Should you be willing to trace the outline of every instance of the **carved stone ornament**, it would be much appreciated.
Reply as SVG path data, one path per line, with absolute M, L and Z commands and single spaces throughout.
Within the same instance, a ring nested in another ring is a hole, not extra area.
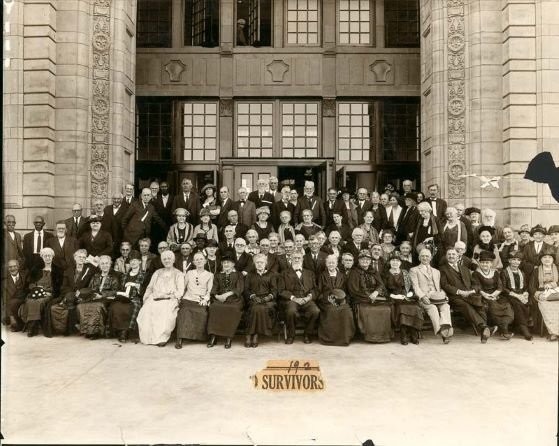
M 178 60 L 172 60 L 164 65 L 166 73 L 168 73 L 170 82 L 180 82 L 182 77 L 182 73 L 186 70 L 186 65 L 182 61 Z
M 290 66 L 282 60 L 273 60 L 271 63 L 267 64 L 267 70 L 271 75 L 273 82 L 283 82 L 286 74 L 289 70 Z
M 392 65 L 385 60 L 377 60 L 368 67 L 373 74 L 375 78 L 375 82 L 382 83 L 390 82 L 390 75 L 392 71 Z
M 335 117 L 336 115 L 336 100 L 334 99 L 323 99 L 322 106 L 322 115 L 325 117 Z
M 219 104 L 219 111 L 220 117 L 232 117 L 233 115 L 233 108 L 234 104 L 232 99 L 220 99 Z

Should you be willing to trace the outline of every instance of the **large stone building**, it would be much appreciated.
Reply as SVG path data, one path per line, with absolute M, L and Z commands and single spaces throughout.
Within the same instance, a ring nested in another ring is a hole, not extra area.
M 197 188 L 210 181 L 233 188 L 254 186 L 257 179 L 273 175 L 300 188 L 304 179 L 314 179 L 322 194 L 328 186 L 373 188 L 391 181 L 398 187 L 403 178 L 413 179 L 418 190 L 437 182 L 448 200 L 498 209 L 502 222 L 557 224 L 559 204 L 552 199 L 548 187 L 522 178 L 529 160 L 539 152 L 549 150 L 559 163 L 559 2 L 551 0 L 222 0 L 4 0 L 4 69 L 3 174 L 5 211 L 16 215 L 19 228 L 30 228 L 34 214 L 46 214 L 49 226 L 60 217 L 70 215 L 71 203 L 80 202 L 87 208 L 96 197 L 107 200 L 129 180 L 142 187 L 155 178 L 168 180 L 175 191 L 184 177 L 192 178 Z M 468 173 L 502 177 L 499 188 L 480 189 L 480 179 L 460 176 Z

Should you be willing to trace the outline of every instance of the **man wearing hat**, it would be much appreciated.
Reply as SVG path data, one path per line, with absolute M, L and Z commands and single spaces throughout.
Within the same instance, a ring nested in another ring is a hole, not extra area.
M 530 229 L 529 225 L 525 224 L 520 227 L 518 231 L 518 233 L 520 238 L 519 245 L 519 250 L 521 250 L 522 251 L 525 246 L 531 241 L 530 234 Z
M 532 236 L 533 240 L 526 244 L 523 249 L 522 252 L 528 271 L 531 271 L 540 264 L 540 253 L 548 249 L 555 250 L 552 246 L 545 242 L 544 239 L 547 234 L 546 228 L 538 224 L 530 230 L 530 235 Z

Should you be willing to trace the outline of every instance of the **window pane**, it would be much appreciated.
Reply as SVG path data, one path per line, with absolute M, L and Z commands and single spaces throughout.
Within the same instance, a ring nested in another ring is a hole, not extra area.
M 419 47 L 419 0 L 395 1 L 385 2 L 385 35 L 386 47 L 412 47 L 416 48 Z
M 282 138 L 282 153 L 285 153 L 285 149 L 295 148 L 294 157 L 308 157 L 306 158 L 316 157 L 318 153 L 318 103 L 297 103 L 290 107 L 282 107 L 282 134 L 290 136 L 294 134 L 295 138 Z M 307 137 L 312 135 L 312 138 Z
M 287 30 L 287 40 L 289 44 L 297 43 L 303 45 L 309 44 L 313 45 L 318 44 L 318 39 L 319 3 L 315 0 L 302 0 L 300 1 L 287 1 L 287 8 L 286 20 Z
M 195 102 L 185 104 L 183 122 L 191 122 L 193 126 L 183 125 L 184 150 L 183 152 L 184 160 L 190 160 L 199 161 L 216 159 L 217 137 L 217 103 L 212 103 Z
M 139 160 L 149 160 L 160 161 L 169 160 L 172 153 L 172 132 L 171 99 L 167 98 L 159 98 L 137 97 L 136 102 L 136 158 Z
M 338 159 L 348 161 L 360 161 L 369 159 L 369 130 L 367 124 L 369 120 L 368 113 L 369 107 L 367 103 L 338 103 Z
M 137 4 L 137 38 L 136 42 L 138 48 L 146 48 L 150 47 L 155 48 L 171 47 L 171 0 L 139 0 Z

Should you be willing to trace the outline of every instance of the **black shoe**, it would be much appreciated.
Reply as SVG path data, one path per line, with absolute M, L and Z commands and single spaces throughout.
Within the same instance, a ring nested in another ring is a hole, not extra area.
M 167 344 L 167 342 L 161 342 L 156 345 L 159 347 L 165 347 Z M 181 345 L 182 347 L 182 344 Z
M 246 348 L 250 348 L 252 345 L 250 338 L 251 337 L 247 337 L 246 341 L 245 339 L 244 347 Z
M 229 338 L 227 338 L 224 346 L 225 349 L 230 349 L 231 347 L 232 340 Z
M 451 341 L 450 337 L 444 337 L 443 335 L 442 340 L 443 338 L 443 343 L 446 344 L 450 343 L 450 339 Z
M 491 336 L 491 332 L 489 328 L 488 327 L 484 327 L 482 331 L 481 338 L 481 343 L 485 344 L 490 336 Z
M 525 340 L 530 341 L 534 338 L 533 337 L 530 331 L 527 326 L 520 326 L 520 331 Z
M 418 345 L 419 344 L 419 340 L 417 332 L 418 331 L 414 329 L 410 329 L 410 337 L 411 341 L 414 345 Z
M 401 326 L 400 329 L 400 343 L 403 345 L 408 345 L 409 339 L 408 333 L 406 328 L 405 326 Z
M 288 337 L 285 342 L 285 344 L 293 344 L 294 340 L 294 338 L 290 337 Z
M 100 338 L 100 335 L 96 334 L 91 334 L 93 335 L 90 335 L 89 339 L 92 340 L 96 340 Z
M 207 347 L 210 348 L 214 347 L 216 344 L 216 339 L 215 335 L 211 335 L 209 340 L 207 344 Z
M 182 338 L 177 338 L 175 344 L 175 348 L 178 349 L 182 349 Z M 160 347 L 163 347 L 166 343 L 164 345 L 160 345 L 164 343 L 162 343 L 156 344 Z
M 13 332 L 18 332 L 22 331 L 22 327 L 17 324 L 15 325 L 11 325 L 10 327 L 10 331 Z
M 305 334 L 303 342 L 306 344 L 308 344 L 312 343 L 312 341 L 310 337 L 306 335 Z
M 126 343 L 126 342 L 128 338 L 128 330 L 122 330 L 118 339 L 118 341 L 122 343 Z

